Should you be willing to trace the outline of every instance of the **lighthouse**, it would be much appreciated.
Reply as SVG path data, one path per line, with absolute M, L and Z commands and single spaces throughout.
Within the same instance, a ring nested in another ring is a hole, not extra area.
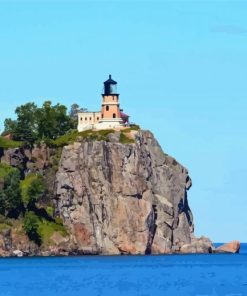
M 121 119 L 121 114 L 119 100 L 119 95 L 117 92 L 117 82 L 112 79 L 111 75 L 109 75 L 109 79 L 104 82 L 104 87 L 102 97 L 101 115 L 101 119 L 99 123 L 99 125 L 100 123 L 102 128 L 112 128 L 119 127 L 123 126 L 124 122 L 122 118 Z
M 115 129 L 121 129 L 128 125 L 129 117 L 128 115 L 124 114 L 122 109 L 120 109 L 119 96 L 117 89 L 117 82 L 112 79 L 110 74 L 109 77 L 104 83 L 102 98 L 101 111 L 91 112 L 82 112 L 78 113 L 78 131 L 81 131 L 91 129 Z

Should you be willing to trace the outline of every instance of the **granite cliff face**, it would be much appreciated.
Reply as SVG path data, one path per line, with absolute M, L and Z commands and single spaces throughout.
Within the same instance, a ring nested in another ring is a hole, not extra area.
M 21 224 L 11 230 L 0 231 L 0 255 L 6 256 L 13 255 L 53 255 L 86 254 L 163 254 L 176 252 L 181 253 L 210 253 L 213 248 L 210 240 L 204 238 L 196 239 L 193 234 L 194 228 L 192 214 L 188 204 L 187 193 L 192 184 L 187 170 L 173 158 L 164 153 L 151 132 L 147 131 L 131 131 L 124 135 L 130 140 L 126 142 L 121 141 L 121 132 L 108 133 L 106 141 L 84 138 L 79 139 L 73 144 L 66 146 L 60 151 L 43 146 L 32 149 L 16 149 L 0 150 L 0 161 L 18 168 L 23 176 L 30 172 L 42 174 L 46 181 L 47 191 L 41 202 L 54 205 L 54 218 L 60 216 L 67 230 L 67 236 L 63 237 L 56 231 L 49 239 L 49 244 L 38 246 L 28 240 L 26 236 L 21 234 Z
M 179 252 L 181 247 L 185 245 L 190 245 L 193 239 L 193 219 L 187 198 L 187 192 L 191 186 L 191 180 L 186 169 L 174 159 L 164 153 L 150 131 L 132 131 L 129 136 L 135 138 L 135 144 L 122 144 L 118 142 L 119 134 L 116 133 L 109 138 L 110 142 L 85 141 L 64 147 L 62 154 L 58 171 L 56 175 L 55 188 L 56 211 L 62 218 L 65 224 L 71 231 L 74 240 L 78 248 L 82 253 L 105 254 L 157 254 L 175 252 Z M 207 252 L 210 246 L 207 244 Z

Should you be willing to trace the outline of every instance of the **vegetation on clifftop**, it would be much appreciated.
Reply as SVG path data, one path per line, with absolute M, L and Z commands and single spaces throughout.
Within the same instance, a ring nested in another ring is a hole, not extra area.
M 108 136 L 110 133 L 114 133 L 114 130 L 110 129 L 106 129 L 108 130 L 102 130 L 96 131 L 92 130 L 88 130 L 81 132 L 77 132 L 79 131 L 75 130 L 70 133 L 64 135 L 54 140 L 49 141 L 48 144 L 49 145 L 53 147 L 61 147 L 74 143 L 74 142 L 79 140 L 80 141 L 84 139 L 94 140 L 101 141 L 108 141 Z
M 8 139 L 4 137 L 0 136 L 0 147 L 6 149 L 13 148 L 17 148 L 22 146 L 24 144 L 20 141 L 16 141 Z
M 14 120 L 7 118 L 4 123 L 4 130 L 3 135 L 7 135 L 10 134 L 15 142 L 8 141 L 4 138 L 0 138 L 0 147 L 6 148 L 19 146 L 21 141 L 25 146 L 33 146 L 34 143 L 39 143 L 40 141 L 55 140 L 59 137 L 65 134 L 72 129 L 76 129 L 77 123 L 75 115 L 78 110 L 75 108 L 79 105 L 73 104 L 71 109 L 70 114 L 68 114 L 66 106 L 60 104 L 52 105 L 52 101 L 45 101 L 42 106 L 43 107 L 38 107 L 35 103 L 31 102 L 21 106 L 17 107 L 15 111 L 17 118 L 18 119 Z
M 52 101 L 45 101 L 41 107 L 38 107 L 35 103 L 31 102 L 27 103 L 16 108 L 15 112 L 17 117 L 15 121 L 10 118 L 5 119 L 4 126 L 4 131 L 0 137 L 0 147 L 5 149 L 10 148 L 17 148 L 22 146 L 27 147 L 33 147 L 34 144 L 45 143 L 52 147 L 62 147 L 78 140 L 86 139 L 100 141 L 108 141 L 108 135 L 115 132 L 111 129 L 103 130 L 94 131 L 96 130 L 88 130 L 81 132 L 77 132 L 77 113 L 80 111 L 85 111 L 86 109 L 81 108 L 76 104 L 72 104 L 70 112 L 67 112 L 66 106 L 60 104 L 52 105 Z M 126 136 L 127 133 L 141 128 L 137 125 L 132 125 L 128 128 L 127 128 L 121 132 L 120 143 L 127 144 L 133 143 L 133 140 Z M 8 138 L 4 136 L 10 136 Z
M 47 101 L 40 107 L 31 102 L 15 108 L 16 120 L 6 119 L 4 124 L 5 128 L 0 138 L 0 148 L 5 149 L 14 148 L 22 148 L 23 156 L 25 158 L 34 146 L 37 148 L 44 143 L 51 148 L 52 152 L 49 156 L 47 167 L 45 170 L 35 168 L 35 162 L 38 162 L 42 156 L 32 155 L 29 162 L 30 166 L 15 164 L 16 168 L 0 162 L 0 229 L 8 229 L 13 227 L 17 227 L 27 234 L 29 238 L 39 245 L 46 245 L 50 243 L 52 234 L 56 232 L 63 236 L 68 235 L 64 227 L 61 218 L 55 216 L 55 212 L 52 206 L 52 194 L 50 189 L 49 178 L 54 176 L 58 168 L 63 147 L 77 141 L 82 142 L 85 140 L 92 141 L 111 141 L 110 135 L 115 133 L 112 138 L 114 142 L 118 142 L 124 144 L 131 144 L 135 142 L 131 133 L 134 130 L 140 130 L 139 126 L 133 125 L 121 131 L 117 131 L 113 129 L 99 130 L 88 130 L 81 132 L 77 132 L 77 113 L 86 109 L 80 109 L 77 104 L 73 104 L 69 113 L 65 106 L 60 104 L 52 105 L 52 102 Z M 11 153 L 20 153 L 14 149 Z M 6 222 L 11 220 L 11 224 Z

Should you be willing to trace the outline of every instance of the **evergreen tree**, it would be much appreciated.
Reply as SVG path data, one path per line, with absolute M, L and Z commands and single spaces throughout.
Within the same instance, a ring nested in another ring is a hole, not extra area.
M 19 184 L 20 186 L 20 174 L 18 170 L 16 169 L 11 169 L 8 173 L 4 178 L 4 185 L 2 190 L 0 190 L 0 212 L 1 214 L 6 216 L 17 217 L 19 214 L 22 208 L 22 204 Z
M 23 227 L 29 238 L 39 245 L 41 244 L 41 238 L 38 232 L 39 224 L 39 219 L 35 214 L 34 212 L 30 211 L 31 212 L 26 212 L 24 219 L 24 223 Z

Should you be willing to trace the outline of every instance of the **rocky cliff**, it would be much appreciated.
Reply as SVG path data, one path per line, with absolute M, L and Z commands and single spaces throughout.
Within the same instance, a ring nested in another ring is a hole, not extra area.
M 193 217 L 188 204 L 187 193 L 192 184 L 187 170 L 173 158 L 165 154 L 150 131 L 131 131 L 124 136 L 131 140 L 126 143 L 121 143 L 121 132 L 110 133 L 106 141 L 98 141 L 94 139 L 80 139 L 76 142 L 63 148 L 56 174 L 51 174 L 51 159 L 56 153 L 48 148 L 36 148 L 30 152 L 18 149 L 10 151 L 1 151 L 1 161 L 21 168 L 24 175 L 27 170 L 42 171 L 48 181 L 50 197 L 55 209 L 54 215 L 61 218 L 68 232 L 67 238 L 62 238 L 55 233 L 53 237 L 55 254 L 68 253 L 79 254 L 160 254 L 176 252 L 212 252 L 211 242 L 204 238 L 197 241 L 194 237 Z M 53 246 L 42 246 L 35 250 L 36 254 L 49 254 Z
M 167 253 L 179 251 L 182 246 L 190 244 L 193 237 L 193 217 L 187 201 L 187 192 L 191 186 L 191 180 L 186 169 L 173 158 L 164 153 L 150 131 L 133 131 L 130 135 L 136 142 L 132 144 L 119 144 L 119 134 L 116 133 L 110 137 L 109 142 L 85 141 L 64 147 L 62 154 L 58 171 L 56 175 L 56 191 L 55 196 L 57 213 L 61 216 L 65 224 L 71 231 L 80 250 L 86 253 L 109 254 L 154 254 Z

